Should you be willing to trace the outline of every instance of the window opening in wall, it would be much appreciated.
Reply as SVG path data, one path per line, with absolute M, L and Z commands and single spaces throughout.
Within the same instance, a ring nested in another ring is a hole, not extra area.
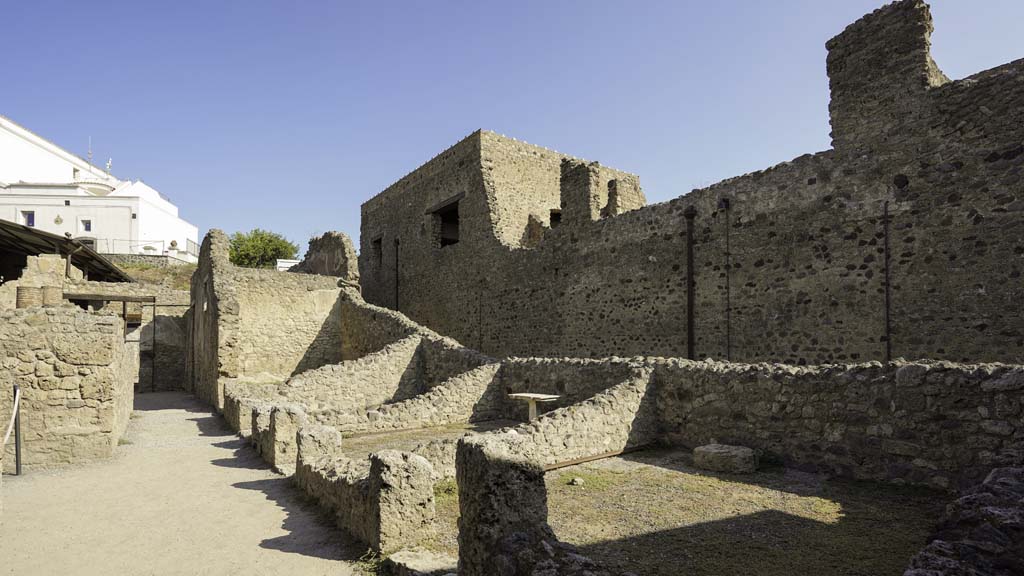
M 66 206 L 70 206 L 70 200 L 64 200 L 64 205 Z
M 21 211 L 22 218 L 22 222 L 25 226 L 34 227 L 35 225 L 35 215 L 34 211 Z
M 554 228 L 560 225 L 562 216 L 560 209 L 552 209 L 550 212 L 550 221 L 549 219 L 550 228 Z
M 436 211 L 434 215 L 438 229 L 438 239 L 440 248 L 458 243 L 460 238 L 460 223 L 458 207 L 460 202 L 456 201 Z
M 378 270 L 380 269 L 382 262 L 382 238 L 377 238 L 371 241 L 371 252 L 373 259 L 373 261 Z
M 92 230 L 92 225 L 91 220 L 87 219 L 83 220 L 81 220 L 81 227 L 83 232 L 91 232 Z

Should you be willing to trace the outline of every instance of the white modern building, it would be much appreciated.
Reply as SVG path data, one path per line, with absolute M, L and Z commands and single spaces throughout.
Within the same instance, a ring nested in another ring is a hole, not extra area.
M 198 253 L 198 228 L 179 217 L 178 208 L 160 193 L 143 182 L 121 180 L 0 115 L 0 218 L 61 235 L 68 235 L 104 254 L 136 254 L 168 257 L 195 263 Z

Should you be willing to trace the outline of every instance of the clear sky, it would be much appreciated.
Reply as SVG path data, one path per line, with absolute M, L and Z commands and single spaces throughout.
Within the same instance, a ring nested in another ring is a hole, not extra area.
M 358 238 L 359 204 L 479 127 L 639 174 L 649 202 L 663 201 L 716 181 L 829 148 L 824 42 L 862 15 L 882 5 L 881 0 L 565 1 L 556 0 L 360 1 L 100 1 L 0 0 L 3 35 L 0 113 L 83 157 L 91 135 L 96 165 L 113 158 L 113 172 L 121 178 L 141 178 L 171 198 L 202 233 L 214 226 L 229 232 L 259 227 L 281 232 L 304 247 L 309 235 L 340 229 Z M 934 0 L 933 56 L 950 78 L 960 78 L 1024 56 L 1024 0 Z

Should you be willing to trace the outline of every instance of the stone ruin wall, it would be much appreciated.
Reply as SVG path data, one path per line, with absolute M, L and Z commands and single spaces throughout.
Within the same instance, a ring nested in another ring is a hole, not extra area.
M 470 436 L 459 443 L 456 460 L 461 516 L 459 540 L 461 574 L 532 574 L 535 569 L 557 566 L 560 573 L 602 573 L 557 540 L 548 525 L 544 471 L 562 462 L 661 443 L 691 447 L 717 441 L 753 446 L 764 458 L 800 468 L 855 478 L 963 489 L 983 480 L 993 468 L 1021 465 L 1020 403 L 1024 400 L 1024 370 L 1021 366 L 898 362 L 884 367 L 876 363 L 808 368 L 762 364 L 749 365 L 672 359 L 638 358 L 630 361 L 633 376 L 581 402 L 555 410 L 514 429 Z M 918 566 L 949 550 L 939 545 Z M 1019 508 L 1019 499 L 1003 500 L 1003 508 Z M 966 539 L 972 532 L 962 528 L 955 533 Z M 999 519 L 994 512 L 979 526 Z M 970 516 L 967 528 L 979 524 Z
M 273 270 L 252 269 L 233 266 L 228 259 L 228 239 L 220 230 L 211 230 L 203 241 L 198 268 L 192 278 L 191 290 L 193 309 L 187 345 L 189 352 L 186 368 L 190 390 L 220 410 L 223 406 L 223 388 L 226 379 L 257 379 L 282 381 L 295 374 L 341 360 L 342 350 L 338 279 L 324 276 L 284 273 Z
M 288 271 L 292 272 L 313 274 L 336 277 L 352 283 L 358 284 L 359 276 L 357 256 L 352 243 L 348 236 L 343 233 L 332 231 L 310 239 L 307 249 L 301 262 L 291 267 Z
M 64 287 L 65 293 L 91 294 L 113 297 L 126 297 L 153 296 L 156 300 L 156 306 L 135 302 L 92 302 L 93 309 L 104 309 L 121 316 L 126 309 L 129 315 L 138 314 L 141 322 L 138 326 L 129 328 L 125 341 L 139 358 L 139 369 L 136 379 L 138 391 L 160 391 L 185 389 L 186 371 L 183 360 L 186 356 L 186 340 L 190 325 L 190 292 L 166 287 L 125 282 L 103 282 L 78 279 L 66 279 Z
M 493 324 L 485 315 L 494 311 L 487 300 L 505 281 L 499 273 L 521 245 L 534 245 L 540 238 L 527 238 L 531 220 L 548 224 L 551 210 L 562 210 L 559 189 L 560 162 L 566 156 L 543 148 L 509 140 L 491 132 L 477 131 L 414 171 L 363 205 L 360 260 L 362 294 L 370 303 L 399 310 L 417 322 L 487 353 L 495 352 L 482 344 L 480 326 Z M 429 209 L 459 196 L 460 243 L 439 249 Z M 606 179 L 635 180 L 635 176 L 602 167 L 599 172 Z M 395 274 L 396 251 L 400 265 L 396 307 Z M 531 318 L 525 315 L 518 325 L 523 327 Z M 525 349 L 522 355 L 535 355 Z M 508 189 L 516 193 L 500 193 Z
M 0 286 L 0 310 L 16 309 L 16 295 L 18 286 L 30 286 L 34 287 L 51 286 L 61 286 L 65 281 L 65 277 L 68 272 L 65 259 L 59 254 L 41 254 L 37 256 L 25 256 L 25 266 L 19 271 L 20 275 L 17 279 L 4 281 Z M 73 265 L 70 270 L 71 279 L 79 280 L 83 278 L 83 272 Z M 17 272 L 11 269 L 8 273 Z
M 132 390 L 137 370 L 137 358 L 124 343 L 124 335 L 120 317 L 104 312 L 87 312 L 69 304 L 59 307 L 17 309 L 0 312 L 0 347 L 3 367 L 0 400 L 0 411 L 6 427 L 13 401 L 11 391 L 15 383 L 21 386 L 23 397 L 21 414 L 23 441 L 23 465 L 29 468 L 44 468 L 110 457 L 128 424 L 132 407 Z M 3 459 L 5 473 L 13 472 L 15 461 L 13 435 Z
M 796 364 L 837 363 L 896 358 L 1024 362 L 1024 281 L 1024 180 L 1024 61 L 1018 61 L 956 81 L 946 81 L 927 57 L 931 20 L 923 3 L 910 1 L 883 8 L 830 41 L 828 65 L 832 92 L 833 150 L 800 157 L 766 170 L 734 178 L 670 201 L 591 221 L 577 222 L 564 213 L 562 226 L 544 230 L 534 249 L 525 249 L 511 241 L 525 229 L 522 206 L 551 204 L 561 155 L 488 133 L 475 133 L 364 204 L 360 262 L 365 296 L 372 303 L 395 307 L 394 238 L 400 238 L 399 309 L 415 320 L 489 354 L 533 356 L 687 355 L 686 208 L 694 208 L 695 356 L 742 361 L 775 361 Z M 429 234 L 429 207 L 462 192 L 460 243 L 436 248 Z M 561 201 L 583 198 L 578 187 L 617 178 L 601 173 L 562 180 Z M 885 274 L 888 259 L 891 289 L 887 306 Z M 375 258 L 373 240 L 381 239 L 382 258 Z

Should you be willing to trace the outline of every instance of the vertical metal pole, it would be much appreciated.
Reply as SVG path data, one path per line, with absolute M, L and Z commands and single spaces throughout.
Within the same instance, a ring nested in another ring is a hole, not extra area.
M 20 402 L 19 402 L 15 416 L 14 426 L 15 442 L 15 475 L 21 476 L 22 472 L 22 445 L 20 419 Z M 19 387 L 16 383 L 14 386 L 14 397 L 17 398 L 19 391 Z
M 725 255 L 726 259 L 725 268 L 725 325 L 726 347 L 726 360 L 731 360 L 731 256 L 730 233 L 731 224 L 730 219 L 730 212 L 731 204 L 729 198 L 721 198 L 719 201 L 719 207 L 725 210 Z
M 696 210 L 693 206 L 688 206 L 683 213 L 686 220 L 686 254 L 687 294 L 687 322 L 686 327 L 687 331 L 686 352 L 689 359 L 695 359 L 695 319 L 694 315 L 695 299 L 695 282 L 693 230 Z
M 890 271 L 890 240 L 889 201 L 885 201 L 884 206 L 883 215 L 884 237 L 884 298 L 885 362 L 891 362 L 892 358 L 891 304 Z
M 128 343 L 128 330 L 127 309 L 128 311 L 127 301 L 122 301 L 122 314 L 124 330 L 124 341 Z
M 400 240 L 397 238 L 394 239 L 395 257 L 394 267 L 395 273 L 394 294 L 395 310 L 399 311 L 399 252 Z
M 156 313 L 157 309 L 157 305 L 155 299 L 152 305 L 152 320 L 151 320 L 153 328 L 151 332 L 151 391 L 155 391 L 156 353 L 157 355 L 157 341 L 156 337 L 157 329 L 157 317 Z

